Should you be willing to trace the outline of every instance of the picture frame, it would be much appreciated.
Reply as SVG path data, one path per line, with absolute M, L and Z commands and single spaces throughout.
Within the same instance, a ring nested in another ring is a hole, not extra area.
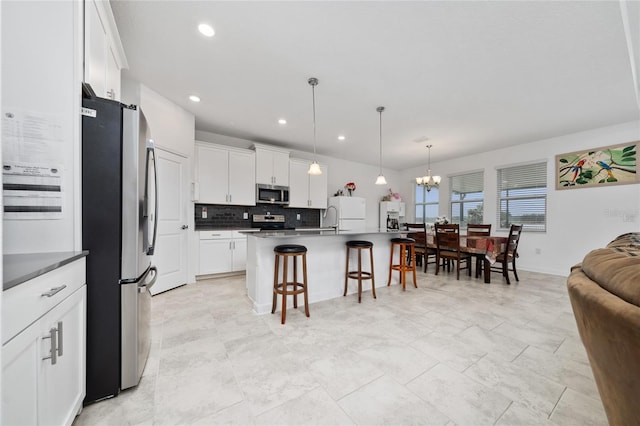
M 607 186 L 639 183 L 636 162 L 638 146 L 640 141 L 635 141 L 561 154 L 555 156 L 556 176 L 556 190 Z

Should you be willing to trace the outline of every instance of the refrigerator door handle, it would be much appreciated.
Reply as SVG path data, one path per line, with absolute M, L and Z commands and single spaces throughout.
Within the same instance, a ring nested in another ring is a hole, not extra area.
M 144 278 L 138 286 L 138 291 L 139 293 L 143 293 L 148 290 L 150 290 L 152 286 L 156 283 L 158 274 L 157 272 L 157 268 L 154 266 L 149 267 L 149 271 L 146 275 L 150 272 L 153 272 L 153 277 L 151 281 L 147 283 L 143 282 L 145 281 Z
M 147 181 L 145 185 L 145 215 L 149 221 L 148 205 L 149 199 L 149 187 L 148 179 L 150 162 L 153 167 L 154 186 L 153 189 L 154 211 L 152 219 L 153 219 L 153 236 L 150 244 L 146 252 L 147 255 L 153 255 L 155 248 L 157 236 L 158 216 L 158 186 L 157 165 L 155 152 L 155 148 L 152 146 L 148 146 L 147 148 L 146 177 Z M 144 237 L 148 239 L 148 236 Z

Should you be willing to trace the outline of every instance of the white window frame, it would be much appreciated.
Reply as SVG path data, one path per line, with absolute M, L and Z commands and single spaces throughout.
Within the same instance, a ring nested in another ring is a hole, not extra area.
M 450 188 L 449 198 L 450 206 L 451 221 L 455 223 L 454 217 L 458 214 L 460 215 L 459 224 L 461 229 L 466 229 L 467 221 L 464 215 L 465 209 L 465 204 L 478 204 L 484 211 L 484 170 L 477 170 L 449 176 Z M 454 193 L 465 194 L 479 194 L 481 195 L 466 200 L 464 194 L 460 200 L 454 200 Z M 459 205 L 458 212 L 454 213 L 454 205 Z M 478 223 L 483 223 L 484 219 L 482 217 Z M 460 191 L 457 190 L 459 187 Z
M 496 221 L 498 230 L 508 230 L 512 224 L 523 224 L 523 232 L 546 232 L 547 218 L 547 198 L 548 190 L 547 167 L 547 159 L 534 162 L 497 167 L 497 192 Z M 528 203 L 533 214 L 543 215 L 543 221 L 530 221 L 522 220 L 522 215 L 510 219 L 509 206 L 519 205 L 518 209 L 523 209 Z M 532 190 L 528 195 L 525 190 Z
M 431 191 L 427 191 L 425 187 L 421 185 L 414 184 L 414 198 L 419 188 L 423 190 L 423 199 L 426 202 L 419 203 L 415 197 L 414 204 L 414 216 L 418 207 L 422 206 L 422 215 L 424 223 L 433 224 L 432 222 L 427 222 L 426 212 L 427 206 L 437 206 L 436 218 L 439 214 L 439 199 L 440 189 L 437 187 L 431 188 Z M 426 201 L 429 194 L 433 199 L 434 190 L 437 192 L 436 201 Z M 417 223 L 417 216 L 414 217 Z

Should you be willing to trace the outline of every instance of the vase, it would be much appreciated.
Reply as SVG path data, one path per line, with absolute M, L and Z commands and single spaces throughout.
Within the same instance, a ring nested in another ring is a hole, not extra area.
M 351 197 L 352 195 L 352 190 L 350 189 L 348 189 L 348 196 Z

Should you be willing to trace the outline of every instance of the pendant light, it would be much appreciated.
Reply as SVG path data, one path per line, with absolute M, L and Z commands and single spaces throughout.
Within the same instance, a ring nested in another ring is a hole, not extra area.
M 433 145 L 426 145 L 429 151 L 428 162 L 428 175 L 420 177 L 416 177 L 416 181 L 417 185 L 424 186 L 428 192 L 433 188 L 438 186 L 441 181 L 441 176 L 432 176 L 430 166 L 430 150 Z
M 379 160 L 380 172 L 376 180 L 375 185 L 386 185 L 387 182 L 382 172 L 382 113 L 386 108 L 383 106 L 379 106 L 376 110 L 379 114 L 380 118 L 379 123 Z
M 321 175 L 322 173 L 319 165 L 316 160 L 316 125 L 315 102 L 315 86 L 317 86 L 319 82 L 317 78 L 308 78 L 308 83 L 312 88 L 312 93 L 313 115 L 313 127 L 314 149 L 314 153 L 313 162 L 311 163 L 307 173 L 311 175 Z

